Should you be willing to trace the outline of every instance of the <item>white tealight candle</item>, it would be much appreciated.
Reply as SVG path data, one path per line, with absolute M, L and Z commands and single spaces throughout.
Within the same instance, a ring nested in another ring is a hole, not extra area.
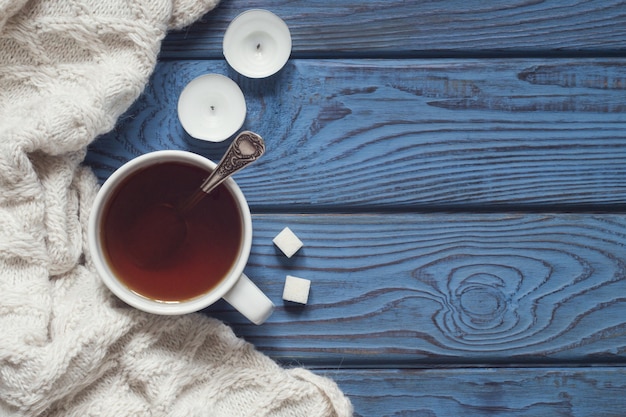
M 252 9 L 242 13 L 233 20 L 226 30 L 223 41 L 223 53 L 230 66 L 242 75 L 251 78 L 265 78 L 278 72 L 285 64 L 290 56 L 292 43 L 289 29 L 283 20 L 271 12 L 259 9 Z
M 187 133 L 194 138 L 215 142 L 220 142 L 231 136 L 242 126 L 246 116 L 246 105 L 244 96 L 238 85 L 228 77 L 217 74 L 206 74 L 194 79 L 185 87 L 180 95 L 178 103 L 178 114 L 180 122 Z

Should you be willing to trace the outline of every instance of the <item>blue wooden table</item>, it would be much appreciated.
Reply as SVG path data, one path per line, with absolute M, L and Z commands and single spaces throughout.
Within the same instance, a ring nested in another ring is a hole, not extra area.
M 357 416 L 622 416 L 626 415 L 626 1 L 467 1 L 340 0 L 336 1 L 225 0 L 216 10 L 183 32 L 171 33 L 164 41 L 160 60 L 144 94 L 119 122 L 114 131 L 95 141 L 86 159 L 102 180 L 131 157 L 157 149 L 185 149 L 218 160 L 228 145 L 200 142 L 187 135 L 178 121 L 176 107 L 179 94 L 190 80 L 207 72 L 227 75 L 239 84 L 247 100 L 248 114 L 243 128 L 259 132 L 267 141 L 267 153 L 260 162 L 235 175 L 253 211 L 254 241 L 247 272 L 278 306 L 267 323 L 257 328 L 221 301 L 205 312 L 232 325 L 236 332 L 285 366 L 303 366 L 335 379 L 352 401 Z M 267 8 L 282 17 L 292 30 L 293 56 L 282 71 L 268 79 L 252 80 L 239 75 L 224 62 L 221 44 L 226 26 L 238 13 L 251 8 Z M 281 302 L 283 284 L 287 273 L 312 280 L 310 304 L 299 309 Z M 290 260 L 278 253 L 271 239 L 287 225 L 304 241 L 305 247 Z

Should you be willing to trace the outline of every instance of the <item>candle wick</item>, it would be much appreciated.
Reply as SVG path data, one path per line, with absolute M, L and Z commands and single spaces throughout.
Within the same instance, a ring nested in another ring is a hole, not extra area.
M 261 44 L 259 43 L 256 45 L 256 49 L 259 50 L 261 49 Z
M 210 107 L 211 111 L 215 111 L 215 106 L 211 105 Z

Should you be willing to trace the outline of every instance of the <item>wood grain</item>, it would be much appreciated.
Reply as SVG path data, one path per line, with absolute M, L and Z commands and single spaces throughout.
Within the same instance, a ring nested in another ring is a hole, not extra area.
M 572 59 L 552 61 L 521 59 L 513 60 L 367 60 L 291 61 L 285 70 L 269 80 L 250 80 L 233 73 L 222 61 L 181 61 L 160 63 L 145 94 L 121 120 L 115 131 L 99 139 L 92 147 L 88 160 L 102 180 L 127 159 L 158 148 L 188 149 L 218 160 L 226 147 L 195 140 L 184 132 L 175 113 L 179 93 L 190 80 L 204 73 L 215 72 L 229 75 L 240 84 L 247 100 L 248 112 L 244 128 L 260 133 L 266 139 L 268 151 L 261 161 L 236 176 L 255 211 L 294 211 L 464 210 L 623 210 L 626 206 L 626 59 Z
M 286 366 L 305 366 L 334 379 L 355 405 L 355 416 L 534 416 L 623 416 L 626 405 L 626 155 L 626 4 L 624 0 L 514 0 L 509 2 L 368 0 L 317 1 L 223 0 L 217 9 L 185 30 L 170 33 L 164 41 L 160 61 L 146 91 L 112 131 L 92 144 L 86 161 L 102 180 L 129 158 L 157 149 L 186 149 L 218 160 L 228 145 L 195 141 L 184 132 L 175 113 L 179 93 L 192 78 L 211 72 L 227 75 L 241 85 L 249 110 L 244 126 L 263 135 L 269 148 L 263 159 L 235 176 L 253 210 L 254 242 L 246 272 L 278 306 L 268 323 L 255 327 L 222 301 L 204 312 L 225 321 L 260 350 Z M 235 73 L 223 60 L 221 43 L 226 26 L 240 12 L 253 8 L 271 9 L 289 24 L 293 40 L 292 60 L 276 76 L 252 81 Z M 309 305 L 299 306 L 280 300 L 286 273 L 312 280 Z M 279 253 L 270 240 L 287 225 L 303 240 L 305 247 L 290 260 Z
M 287 23 L 292 34 L 294 58 L 310 57 L 365 56 L 372 57 L 467 56 L 511 54 L 515 56 L 524 55 L 588 53 L 596 55 L 624 53 L 626 43 L 626 3 L 621 0 L 597 0 L 593 1 L 559 0 L 538 1 L 520 0 L 501 2 L 465 1 L 459 0 L 435 1 L 370 0 L 366 1 L 349 0 L 326 2 L 298 0 L 286 2 L 279 0 L 250 0 L 246 2 L 226 1 L 199 22 L 179 32 L 171 33 L 164 41 L 161 55 L 163 59 L 222 58 L 222 46 L 223 34 L 231 20 L 246 9 L 261 8 L 273 11 Z
M 378 370 L 347 370 L 329 371 L 325 374 L 335 379 L 350 398 L 355 409 L 355 417 L 456 417 L 460 416 L 475 417 L 493 416 L 504 417 L 580 417 L 585 416 L 622 417 L 626 408 L 626 398 L 623 394 L 626 387 L 626 371 L 622 368 L 582 369 L 557 367 L 552 369 L 538 368 L 521 369 L 511 368 L 486 369 Z
M 289 215 L 255 215 L 253 249 L 246 271 L 279 307 L 260 331 L 222 302 L 208 309 L 208 313 L 232 324 L 238 334 L 253 342 L 259 349 L 284 363 L 298 362 L 313 367 L 408 367 L 437 365 L 582 363 L 593 364 L 624 363 L 626 359 L 626 218 L 618 215 L 564 214 L 438 214 Z M 302 308 L 281 301 L 285 274 L 311 279 L 312 283 L 309 304 Z M 289 226 L 304 242 L 304 248 L 290 260 L 279 253 L 270 240 L 285 226 Z

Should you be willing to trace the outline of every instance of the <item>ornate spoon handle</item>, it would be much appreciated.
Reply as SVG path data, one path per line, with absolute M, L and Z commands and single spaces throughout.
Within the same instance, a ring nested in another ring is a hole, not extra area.
M 200 187 L 207 194 L 227 178 L 251 163 L 255 161 L 265 153 L 265 144 L 262 138 L 258 134 L 248 131 L 243 131 L 235 138 L 218 164 L 211 174 Z
M 265 144 L 261 136 L 255 133 L 248 131 L 243 131 L 233 141 L 222 158 L 213 171 L 194 194 L 189 197 L 179 208 L 181 213 L 187 212 L 192 208 L 207 194 L 220 184 L 227 178 L 258 159 L 265 151 Z

